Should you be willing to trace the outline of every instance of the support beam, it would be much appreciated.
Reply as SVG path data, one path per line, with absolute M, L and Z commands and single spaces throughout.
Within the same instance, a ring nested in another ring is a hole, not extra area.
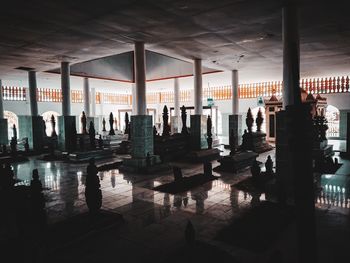
M 232 73 L 232 114 L 234 114 L 235 115 L 239 113 L 239 106 L 238 89 L 239 84 L 238 77 L 238 70 L 232 70 L 231 75 Z
M 194 101 L 195 115 L 202 115 L 203 111 L 202 98 L 203 93 L 202 86 L 202 63 L 201 59 L 196 59 L 198 58 L 194 59 Z
M 135 42 L 134 51 L 134 70 L 135 74 L 136 96 L 136 115 L 146 115 L 146 73 L 145 54 L 145 50 L 144 43 L 142 42 Z
M 301 103 L 301 99 L 300 86 L 299 82 L 300 80 L 300 61 L 299 38 L 298 22 L 297 13 L 297 7 L 293 3 L 288 3 L 283 9 L 282 14 L 283 22 L 282 20 L 283 31 L 282 29 L 283 49 L 283 105 L 284 109 L 287 105 L 297 105 Z
M 8 143 L 8 124 L 7 119 L 4 118 L 3 98 L 2 82 L 1 78 L 0 80 L 0 145 L 7 145 Z
M 69 116 L 71 115 L 70 98 L 70 72 L 70 67 L 69 62 L 61 62 L 61 81 L 62 101 L 62 116 Z
M 29 71 L 28 73 L 29 87 L 30 105 L 31 112 L 31 116 L 38 116 L 38 112 L 37 95 L 37 87 L 36 72 L 34 71 Z
M 180 117 L 180 97 L 179 82 L 178 78 L 175 78 L 174 81 L 174 116 L 178 117 L 179 115 Z
M 91 117 L 95 117 L 96 115 L 96 93 L 95 88 L 91 88 Z
M 84 110 L 86 117 L 90 117 L 90 95 L 89 80 L 88 78 L 84 78 L 83 95 L 84 106 Z
M 132 115 L 136 115 L 137 113 L 137 106 L 136 95 L 137 97 L 136 92 L 136 87 L 135 83 L 132 83 L 132 88 L 131 86 L 132 90 Z

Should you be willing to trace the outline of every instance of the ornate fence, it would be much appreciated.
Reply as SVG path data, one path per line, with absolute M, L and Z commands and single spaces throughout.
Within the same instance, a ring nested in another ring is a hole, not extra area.
M 26 99 L 26 88 L 22 87 L 4 86 L 3 86 L 1 90 L 3 95 L 3 99 L 7 101 L 25 101 Z

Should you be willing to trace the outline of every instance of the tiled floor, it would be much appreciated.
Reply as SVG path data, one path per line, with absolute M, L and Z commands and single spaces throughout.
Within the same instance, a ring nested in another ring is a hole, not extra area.
M 246 262 L 255 261 L 259 256 L 238 248 L 233 248 L 224 243 L 218 244 L 213 238 L 217 232 L 251 206 L 252 196 L 230 186 L 250 175 L 249 169 L 234 175 L 225 173 L 217 174 L 220 178 L 184 193 L 175 195 L 153 191 L 151 188 L 174 180 L 171 171 L 150 178 L 144 175 L 126 174 L 120 173 L 117 169 L 99 173 L 103 198 L 103 208 L 122 214 L 126 221 L 125 226 L 116 233 L 108 233 L 108 237 L 100 237 L 101 242 L 105 239 L 109 241 L 108 247 L 117 247 L 126 253 L 133 249 L 138 248 L 138 253 L 129 257 L 141 258 L 145 256 L 157 255 L 158 258 L 168 253 L 179 244 L 184 242 L 183 238 L 184 228 L 189 218 L 195 227 L 199 239 L 219 246 L 237 258 L 244 258 Z M 70 164 L 62 162 L 47 162 L 31 158 L 29 162 L 13 165 L 16 176 L 25 183 L 29 182 L 32 169 L 37 168 L 42 182 L 45 187 L 46 205 L 49 222 L 52 223 L 82 212 L 87 210 L 84 194 L 84 175 L 86 168 L 86 164 Z M 322 179 L 324 190 L 322 194 L 316 201 L 316 207 L 349 216 L 349 177 L 342 175 L 329 176 L 325 175 Z M 183 169 L 183 175 L 188 176 L 203 172 L 201 165 L 187 164 L 179 164 Z M 264 162 L 269 154 L 275 160 L 274 151 L 259 155 L 258 160 Z M 343 148 L 343 143 L 336 142 L 338 148 Z M 108 248 L 99 245 L 101 251 Z M 265 199 L 264 194 L 260 196 L 260 201 Z M 347 161 L 340 160 L 348 165 Z M 86 258 L 86 255 L 78 255 Z

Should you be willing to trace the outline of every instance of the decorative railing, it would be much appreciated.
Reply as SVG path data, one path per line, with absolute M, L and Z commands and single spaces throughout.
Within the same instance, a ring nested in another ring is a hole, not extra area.
M 37 101 L 42 102 L 61 102 L 62 100 L 62 94 L 60 89 L 52 89 L 42 88 L 38 88 L 37 91 Z
M 4 100 L 9 101 L 25 101 L 26 99 L 26 88 L 22 87 L 4 86 L 1 89 L 3 97 Z
M 150 93 L 146 93 L 146 100 L 147 104 L 156 104 L 160 103 L 161 98 L 160 98 L 161 96 L 159 92 L 154 92 Z
M 129 95 L 127 94 L 122 94 L 106 93 L 102 93 L 102 99 L 103 103 L 112 104 L 124 105 L 128 105 L 129 103 Z

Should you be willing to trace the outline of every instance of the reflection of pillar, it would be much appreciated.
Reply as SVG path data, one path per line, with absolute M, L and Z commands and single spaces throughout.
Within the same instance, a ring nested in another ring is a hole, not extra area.
M 197 59 L 197 57 L 194 61 L 194 101 L 195 115 L 202 115 L 203 110 L 202 101 L 202 63 L 201 59 Z
M 89 80 L 88 78 L 84 78 L 83 91 L 84 110 L 86 117 L 90 117 L 90 95 L 89 84 Z
M 62 116 L 69 116 L 71 115 L 70 102 L 70 69 L 69 62 L 61 62 L 61 81 L 62 101 Z
M 38 116 L 38 112 L 37 95 L 37 87 L 36 72 L 34 71 L 29 71 L 28 73 L 29 87 L 30 105 L 31 112 L 31 116 Z

